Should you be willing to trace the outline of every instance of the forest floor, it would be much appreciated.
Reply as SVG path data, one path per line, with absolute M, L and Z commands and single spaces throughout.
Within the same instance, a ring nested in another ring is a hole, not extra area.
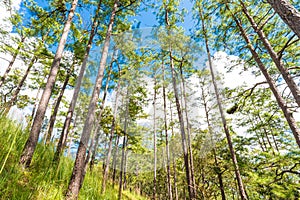
M 74 160 L 69 157 L 62 157 L 58 167 L 53 166 L 52 161 L 54 154 L 54 149 L 53 145 L 46 146 L 39 143 L 33 158 L 32 163 L 29 169 L 24 170 L 18 163 L 22 150 L 27 138 L 28 133 L 24 132 L 17 123 L 0 116 L 0 200 L 54 200 L 64 199 L 64 194 L 68 186 L 68 184 L 72 171 Z M 111 182 L 107 187 L 105 194 L 100 195 L 102 171 L 100 164 L 95 166 L 92 174 L 89 170 L 87 173 L 82 187 L 80 191 L 79 199 L 86 200 L 113 200 L 117 199 L 118 191 L 116 187 L 112 187 Z M 145 200 L 145 198 L 125 190 L 123 193 L 123 199 L 128 200 Z

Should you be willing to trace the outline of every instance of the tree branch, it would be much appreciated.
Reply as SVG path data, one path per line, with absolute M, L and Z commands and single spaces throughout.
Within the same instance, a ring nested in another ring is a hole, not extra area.
M 279 59 L 281 59 L 283 55 L 284 50 L 291 45 L 300 40 L 298 39 L 294 40 L 296 41 L 291 42 L 296 35 L 297 34 L 293 34 L 293 36 L 289 38 L 289 39 L 279 52 L 277 54 Z
M 293 171 L 293 169 L 295 169 L 300 163 L 295 163 L 291 168 L 286 170 L 282 170 L 279 174 L 278 171 L 280 170 L 276 169 L 276 176 L 274 180 L 270 183 L 267 185 L 270 185 L 274 183 L 283 179 L 284 174 L 289 173 L 293 174 L 300 175 L 300 171 Z M 279 179 L 278 177 L 279 175 Z

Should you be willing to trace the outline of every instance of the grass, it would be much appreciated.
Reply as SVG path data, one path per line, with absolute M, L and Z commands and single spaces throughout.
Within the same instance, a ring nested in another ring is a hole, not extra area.
M 64 199 L 64 194 L 67 188 L 72 171 L 74 161 L 68 157 L 62 157 L 60 164 L 57 168 L 52 166 L 52 161 L 54 154 L 54 145 L 46 146 L 42 144 L 38 144 L 30 168 L 25 170 L 18 164 L 21 153 L 29 133 L 21 129 L 17 123 L 4 117 L 0 117 L 0 200 L 54 200 Z M 96 165 L 93 174 L 87 172 L 84 183 L 80 192 L 79 199 L 86 200 L 113 200 L 117 199 L 118 190 L 109 184 L 104 195 L 100 195 L 102 171 L 99 166 Z M 145 198 L 133 194 L 128 191 L 123 191 L 123 199 L 130 200 L 145 200 Z

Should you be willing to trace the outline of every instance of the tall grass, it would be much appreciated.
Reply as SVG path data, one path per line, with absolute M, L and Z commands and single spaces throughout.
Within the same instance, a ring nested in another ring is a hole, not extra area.
M 0 117 L 0 200 L 57 200 L 64 199 L 64 195 L 67 188 L 72 171 L 74 160 L 68 157 L 62 157 L 59 166 L 53 165 L 52 161 L 54 154 L 54 146 L 52 145 L 46 146 L 42 144 L 38 144 L 30 168 L 25 170 L 18 164 L 19 159 L 23 148 L 29 133 L 21 129 L 21 125 L 4 117 Z M 79 199 L 86 200 L 113 200 L 117 199 L 117 189 L 109 186 L 108 185 L 106 193 L 102 195 L 100 194 L 101 188 L 102 169 L 97 165 L 93 173 L 87 172 L 84 183 L 80 192 Z M 123 199 L 143 200 L 144 198 L 136 196 L 124 190 Z

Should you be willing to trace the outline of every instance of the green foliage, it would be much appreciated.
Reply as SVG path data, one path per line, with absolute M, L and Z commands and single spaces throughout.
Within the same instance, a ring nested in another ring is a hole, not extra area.
M 18 163 L 21 152 L 27 137 L 28 131 L 22 129 L 22 124 L 19 124 L 4 117 L 0 117 L 0 146 L 1 150 L 0 155 L 0 182 L 1 200 L 30 200 L 28 199 L 37 200 L 35 199 L 43 200 L 64 199 L 64 194 L 66 190 L 72 170 L 73 161 L 72 158 L 66 157 L 62 157 L 59 165 L 56 169 L 53 164 L 52 161 L 54 154 L 54 145 L 44 146 L 43 144 L 39 144 L 35 153 L 31 167 L 25 170 Z M 109 186 L 105 194 L 100 195 L 101 186 L 100 186 L 102 174 L 100 165 L 97 165 L 94 173 L 88 172 L 85 179 L 79 198 L 80 199 L 107 199 L 112 200 L 117 199 L 117 189 Z M 128 191 L 124 191 L 124 199 L 133 200 L 142 200 L 145 199 Z

